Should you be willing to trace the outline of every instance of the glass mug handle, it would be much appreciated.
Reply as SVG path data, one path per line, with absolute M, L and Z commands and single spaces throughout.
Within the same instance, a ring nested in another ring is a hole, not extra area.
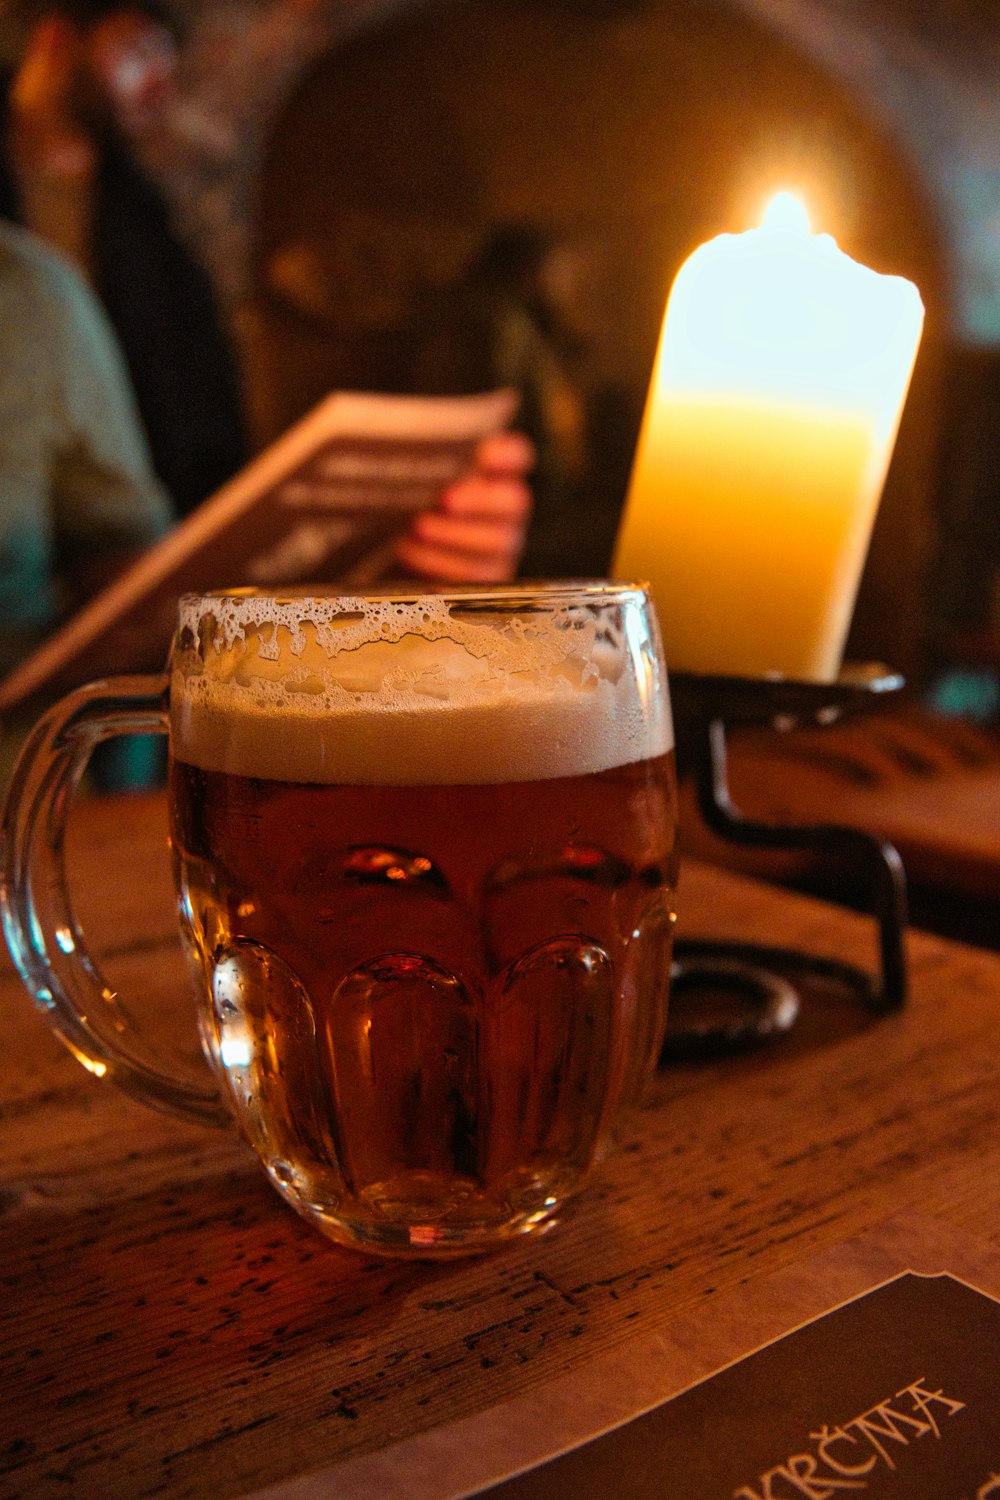
M 5 937 L 17 969 L 50 1026 L 88 1071 L 108 1079 L 140 1102 L 205 1122 L 221 1123 L 232 1119 L 208 1072 L 168 1071 L 90 955 L 68 891 L 66 867 L 66 829 L 71 802 L 95 746 L 118 735 L 168 732 L 168 677 L 160 675 L 108 678 L 81 688 L 61 699 L 41 717 L 26 742 L 15 767 L 4 810 L 1 896 Z

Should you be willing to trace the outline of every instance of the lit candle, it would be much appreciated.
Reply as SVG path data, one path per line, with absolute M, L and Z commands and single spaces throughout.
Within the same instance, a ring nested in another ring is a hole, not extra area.
M 836 677 L 921 332 L 924 311 L 916 287 L 901 278 L 880 275 L 847 258 L 828 235 L 811 235 L 804 208 L 789 194 L 778 194 L 759 228 L 740 235 L 723 235 L 697 249 L 681 268 L 670 294 L 614 559 L 614 576 L 649 579 L 663 630 L 669 667 L 679 671 L 755 676 L 771 672 L 812 681 Z

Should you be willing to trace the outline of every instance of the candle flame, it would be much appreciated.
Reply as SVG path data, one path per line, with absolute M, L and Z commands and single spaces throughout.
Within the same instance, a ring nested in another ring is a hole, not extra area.
M 807 211 L 802 201 L 794 194 L 783 189 L 774 195 L 766 209 L 762 221 L 762 227 L 780 232 L 807 235 L 812 232 Z

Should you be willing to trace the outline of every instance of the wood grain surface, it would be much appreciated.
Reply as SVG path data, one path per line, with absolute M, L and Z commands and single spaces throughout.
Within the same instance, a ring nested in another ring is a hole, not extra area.
M 236 1134 L 187 1124 L 145 1109 L 87 1074 L 49 1033 L 5 959 L 0 979 L 4 1053 L 0 1084 L 0 1495 L 7 1497 L 236 1497 L 531 1391 L 582 1362 L 628 1348 L 676 1319 L 710 1326 L 714 1298 L 804 1259 L 894 1214 L 914 1210 L 995 1246 L 1000 1240 L 1000 1136 L 996 1059 L 1000 1006 L 1000 957 L 912 933 L 912 997 L 904 1012 L 875 1022 L 841 998 L 809 985 L 800 1025 L 783 1042 L 740 1057 L 661 1071 L 624 1146 L 550 1233 L 482 1259 L 436 1264 L 368 1260 L 328 1244 L 281 1202 Z M 80 912 L 109 979 L 185 1045 L 192 1031 L 172 916 L 163 803 L 155 796 L 81 803 L 71 845 Z M 682 876 L 680 929 L 686 936 L 736 936 L 871 962 L 872 937 L 865 919 L 689 861 Z
M 943 898 L 982 902 L 992 909 L 994 946 L 1000 943 L 1000 734 L 909 705 L 896 710 L 816 727 L 800 727 L 778 735 L 771 729 L 739 731 L 730 738 L 729 779 L 734 801 L 746 815 L 781 824 L 814 823 L 832 817 L 841 823 L 866 830 L 892 842 L 904 859 L 911 884 L 939 892 Z M 703 830 L 689 811 L 684 829 L 688 849 L 753 875 L 808 865 L 807 858 L 733 849 Z

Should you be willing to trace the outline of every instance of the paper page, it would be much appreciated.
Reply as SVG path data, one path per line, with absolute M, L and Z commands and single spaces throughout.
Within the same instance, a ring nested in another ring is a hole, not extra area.
M 391 557 L 391 543 L 418 511 L 433 507 L 443 488 L 468 469 L 479 441 L 509 424 L 517 401 L 513 392 L 504 389 L 479 396 L 448 398 L 398 397 L 345 392 L 332 394 L 165 537 L 0 682 L 0 714 L 43 690 L 53 694 L 105 673 L 159 670 L 166 659 L 179 597 L 184 593 L 246 585 L 279 586 L 305 582 L 363 588 L 381 576 Z

